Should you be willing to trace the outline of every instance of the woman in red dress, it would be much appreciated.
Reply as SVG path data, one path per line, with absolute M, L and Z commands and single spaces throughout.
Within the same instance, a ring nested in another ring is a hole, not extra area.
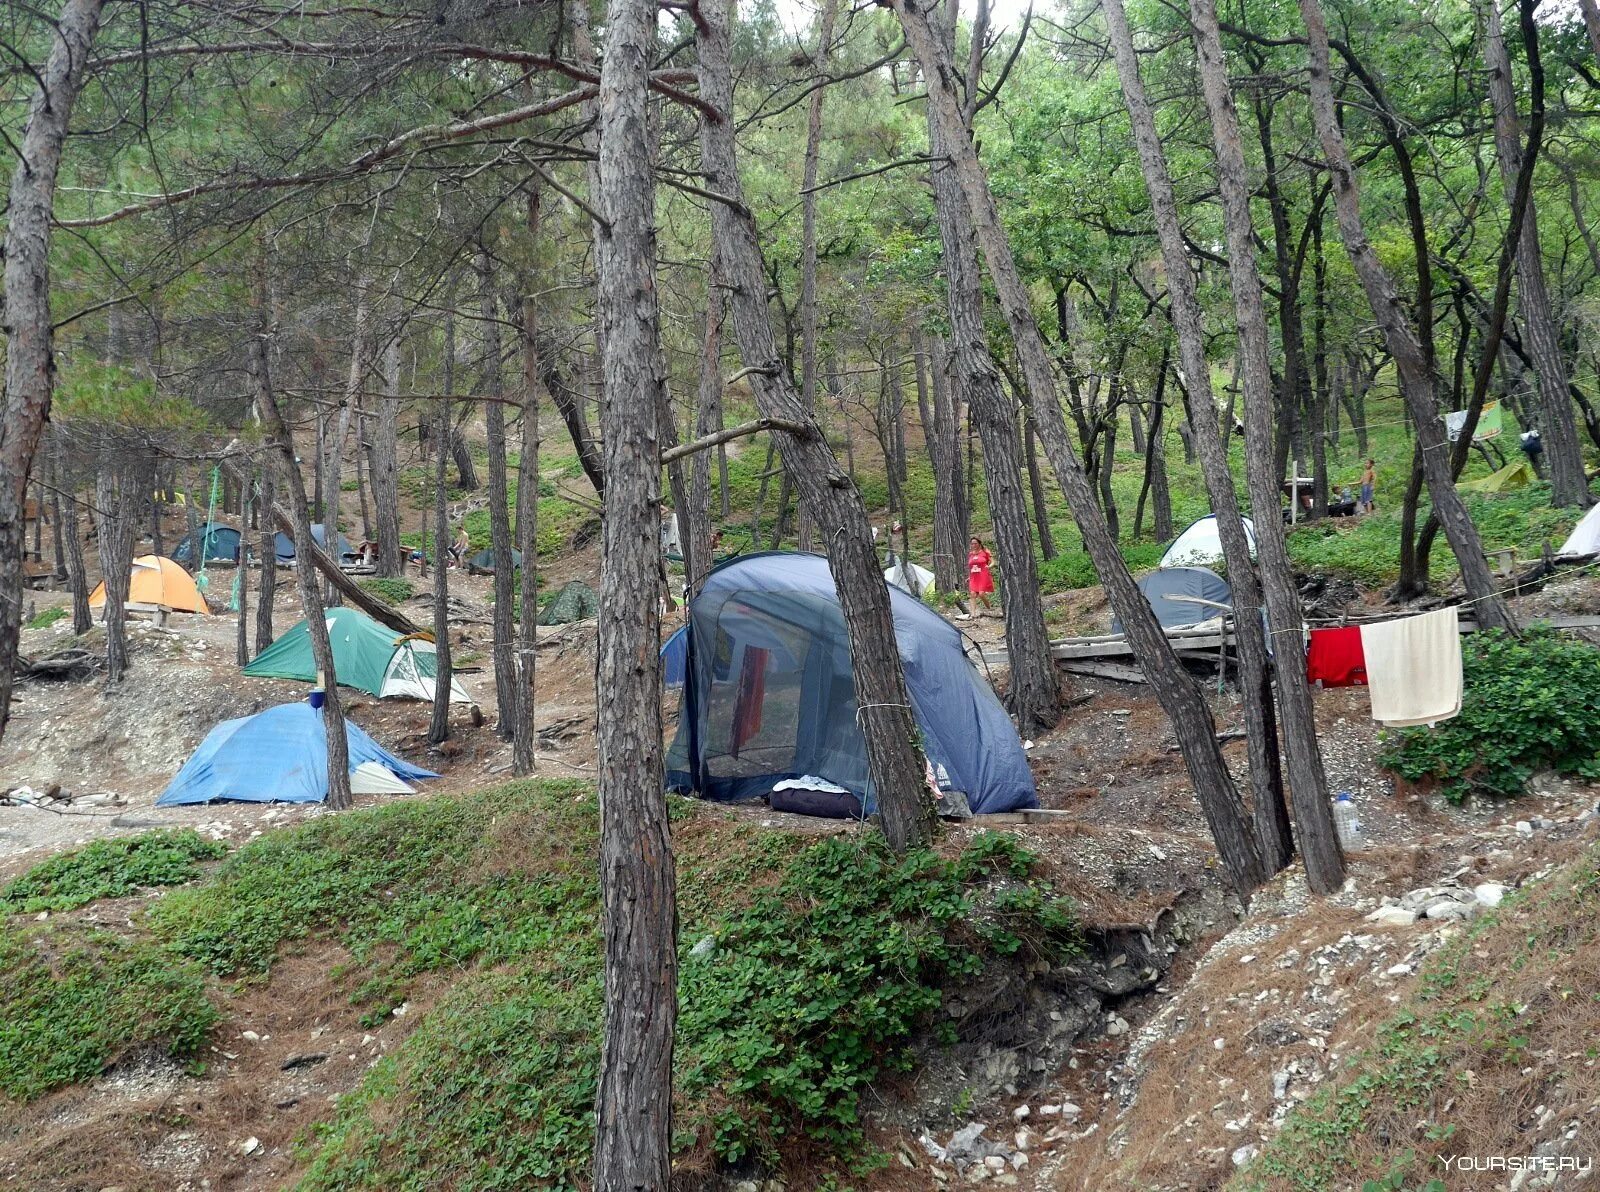
M 970 541 L 968 561 L 969 575 L 969 591 L 987 612 L 991 608 L 989 596 L 996 590 L 991 572 L 992 556 L 978 537 L 973 537 Z

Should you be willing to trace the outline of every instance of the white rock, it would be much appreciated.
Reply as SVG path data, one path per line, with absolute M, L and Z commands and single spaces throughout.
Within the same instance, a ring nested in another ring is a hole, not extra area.
M 1391 907 L 1383 907 L 1367 916 L 1367 921 L 1386 926 L 1408 926 L 1414 924 L 1417 918 L 1416 912 L 1396 906 Z
M 1105 1034 L 1109 1037 L 1118 1037 L 1127 1033 L 1129 1029 L 1128 1022 L 1114 1013 L 1107 1021 L 1105 1027 Z
M 1018 1152 L 1012 1155 L 1010 1161 L 1011 1165 L 1014 1170 L 1020 1170 L 1028 1165 L 1029 1161 L 1029 1156 L 1025 1153 Z
M 996 1155 L 991 1155 L 984 1158 L 984 1164 L 990 1171 L 998 1174 L 1006 1169 L 1008 1165 L 1006 1158 Z
M 1276 1100 L 1283 1100 L 1287 1095 L 1291 1075 L 1288 1070 L 1281 1070 L 1274 1075 L 1273 1088 L 1273 1095 Z
M 1234 1167 L 1242 1167 L 1249 1163 L 1258 1153 L 1259 1148 L 1253 1144 L 1247 1144 L 1236 1149 L 1232 1152 L 1231 1159 Z
M 251 1136 L 240 1144 L 240 1149 L 243 1154 L 248 1155 L 254 1154 L 261 1150 L 262 1144 L 258 1138 Z
M 1242 965 L 1246 965 L 1251 963 L 1256 959 L 1256 955 L 1252 953 L 1248 953 L 1238 958 L 1238 962 Z
M 1480 904 L 1488 908 L 1497 907 L 1501 902 L 1506 892 L 1506 887 L 1499 883 L 1484 883 L 1474 887 L 1473 894 Z
M 1028 1118 L 1031 1113 L 1031 1109 L 1026 1103 L 1015 1108 L 1012 1112 L 1012 1116 L 1014 1120 L 1019 1122 Z
M 1061 1107 L 1061 1115 L 1066 1118 L 1075 1118 L 1079 1116 L 1082 1111 L 1080 1106 L 1069 1101 L 1064 1103 Z
M 1426 909 L 1426 915 L 1430 920 L 1441 921 L 1464 921 L 1473 918 L 1479 910 L 1479 905 L 1475 902 L 1470 904 L 1451 899 L 1442 899 L 1429 905 Z
M 1014 1141 L 1015 1149 L 1020 1152 L 1030 1150 L 1034 1142 L 1034 1136 L 1031 1131 L 1024 1129 L 1017 1132 L 1014 1137 Z
M 1528 821 L 1517 821 L 1515 825 L 1515 831 L 1520 835 L 1526 837 L 1531 837 L 1534 833 L 1533 825 Z M 1513 1187 L 1516 1186 L 1514 1182 Z
M 1041 1116 L 1056 1116 L 1060 1114 L 1062 1110 L 1062 1106 L 1058 1104 L 1042 1104 L 1039 1111 Z
M 241 1036 L 245 1041 L 258 1044 L 261 1040 L 261 1035 L 255 1031 L 251 1030 L 244 1030 Z
M 1386 975 L 1393 976 L 1397 976 L 1410 975 L 1414 972 L 1414 968 L 1411 964 L 1402 962 L 1389 967 L 1386 971 Z
M 1225 1049 L 1226 1044 L 1224 1038 L 1218 1038 L 1213 1041 L 1213 1045 L 1215 1049 L 1220 1051 Z
M 947 1158 L 947 1153 L 944 1147 L 940 1146 L 930 1134 L 924 1132 L 919 1136 L 917 1141 L 928 1155 L 937 1162 L 944 1162 Z

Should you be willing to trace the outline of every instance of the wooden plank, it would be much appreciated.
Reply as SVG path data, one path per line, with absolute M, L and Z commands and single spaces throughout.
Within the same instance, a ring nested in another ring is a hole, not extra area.
M 1108 661 L 1078 660 L 1068 660 L 1059 668 L 1066 673 L 1132 683 L 1142 683 L 1146 681 L 1141 668 Z

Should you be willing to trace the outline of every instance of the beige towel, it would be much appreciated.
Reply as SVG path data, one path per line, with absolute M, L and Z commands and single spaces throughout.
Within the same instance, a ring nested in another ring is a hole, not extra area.
M 1373 718 L 1390 727 L 1429 724 L 1456 716 L 1462 707 L 1463 673 L 1457 610 L 1452 606 L 1428 613 L 1360 627 Z

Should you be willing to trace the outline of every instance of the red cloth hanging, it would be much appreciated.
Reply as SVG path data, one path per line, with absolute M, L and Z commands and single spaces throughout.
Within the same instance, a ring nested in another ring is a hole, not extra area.
M 733 718 L 730 753 L 737 757 L 742 746 L 761 731 L 765 673 L 769 654 L 767 649 L 747 646 L 744 652 Z
M 1326 687 L 1341 687 L 1368 684 L 1360 626 L 1311 629 L 1307 660 L 1307 679 L 1312 682 L 1319 682 Z

